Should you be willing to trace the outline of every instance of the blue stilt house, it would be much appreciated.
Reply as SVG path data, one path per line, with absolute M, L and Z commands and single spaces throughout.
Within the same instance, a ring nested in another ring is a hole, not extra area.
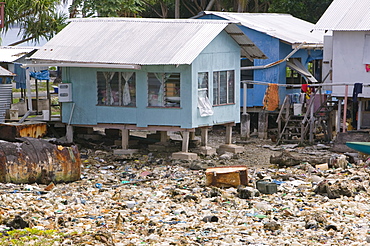
M 182 152 L 188 153 L 189 134 L 197 128 L 204 128 L 218 124 L 230 126 L 240 121 L 239 111 L 240 107 L 240 58 L 243 57 L 249 60 L 267 58 L 254 44 L 234 23 L 229 21 L 149 19 L 133 18 L 93 18 L 89 19 L 75 19 L 66 27 L 32 56 L 28 66 L 61 66 L 63 83 L 59 87 L 59 99 L 62 104 L 62 122 L 67 124 L 67 135 L 70 140 L 73 136 L 73 126 L 80 126 L 122 129 L 122 149 L 127 149 L 129 130 L 153 130 L 162 132 L 173 131 L 182 131 L 184 136 Z
M 274 83 L 279 84 L 280 105 L 287 94 L 299 93 L 300 89 L 296 87 L 289 87 L 289 85 L 305 84 L 310 83 L 321 82 L 321 74 L 323 47 L 323 32 L 311 32 L 315 25 L 305 21 L 294 17 L 288 14 L 264 13 L 242 13 L 220 12 L 205 11 L 194 17 L 198 19 L 227 20 L 240 23 L 238 26 L 269 59 L 256 59 L 253 61 L 242 59 L 241 64 L 242 69 L 241 80 L 256 81 L 247 85 L 247 101 L 248 113 L 255 113 L 258 120 L 258 113 L 264 114 L 262 108 L 263 104 L 263 100 L 267 87 L 266 83 Z M 251 128 L 257 128 L 261 136 L 266 135 L 267 125 L 263 122 L 259 122 Z M 265 121 L 265 117 L 259 117 L 259 120 Z M 245 103 L 241 101 L 241 107 Z M 243 88 L 240 93 L 243 95 Z

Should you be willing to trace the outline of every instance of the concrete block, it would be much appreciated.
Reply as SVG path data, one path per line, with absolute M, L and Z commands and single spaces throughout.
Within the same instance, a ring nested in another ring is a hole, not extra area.
M 182 152 L 176 152 L 172 154 L 172 158 L 174 159 L 189 160 L 196 160 L 198 159 L 198 155 L 196 153 Z
M 200 154 L 205 155 L 212 156 L 210 155 L 215 155 L 217 154 L 216 149 L 208 146 L 206 147 L 207 146 L 202 146 L 200 147 L 195 150 L 194 151 Z
M 227 144 L 219 146 L 218 150 L 217 148 L 217 153 L 219 154 L 223 154 L 227 152 L 233 153 L 234 154 L 241 153 L 245 151 L 244 147 L 235 145 L 233 144 Z

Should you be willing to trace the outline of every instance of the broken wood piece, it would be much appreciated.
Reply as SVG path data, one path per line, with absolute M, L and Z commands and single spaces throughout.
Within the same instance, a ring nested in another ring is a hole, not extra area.
M 303 156 L 305 157 L 294 156 L 287 151 L 285 149 L 279 156 L 274 156 L 273 154 L 270 158 L 270 163 L 272 164 L 276 164 L 281 167 L 288 166 L 286 167 L 298 165 L 304 162 L 307 162 L 311 164 L 320 164 L 324 163 L 328 161 L 328 157 L 319 157 Z
M 227 166 L 225 167 L 220 167 L 208 168 L 206 171 L 206 186 L 227 187 L 237 187 L 240 185 L 247 185 L 248 181 L 247 174 L 247 167 L 245 166 Z

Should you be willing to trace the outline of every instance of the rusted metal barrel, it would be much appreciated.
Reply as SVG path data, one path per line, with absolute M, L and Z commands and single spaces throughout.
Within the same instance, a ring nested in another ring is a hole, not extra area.
M 5 183 L 33 183 L 48 184 L 51 182 L 58 183 L 75 181 L 80 179 L 81 171 L 81 164 L 80 155 L 77 146 L 64 147 L 64 146 L 53 144 L 43 139 L 27 138 L 19 138 L 20 142 L 14 142 L 0 141 L 0 182 Z

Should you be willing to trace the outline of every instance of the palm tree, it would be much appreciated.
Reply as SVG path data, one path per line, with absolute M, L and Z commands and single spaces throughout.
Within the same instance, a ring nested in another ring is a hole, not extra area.
M 50 39 L 65 26 L 66 16 L 62 13 L 57 13 L 57 6 L 60 2 L 60 0 L 40 0 L 36 1 L 32 0 L 7 0 L 5 5 L 4 22 L 4 26 L 3 33 L 15 26 L 19 27 L 23 32 L 22 40 L 13 44 L 15 45 L 31 40 L 39 41 L 41 38 Z

